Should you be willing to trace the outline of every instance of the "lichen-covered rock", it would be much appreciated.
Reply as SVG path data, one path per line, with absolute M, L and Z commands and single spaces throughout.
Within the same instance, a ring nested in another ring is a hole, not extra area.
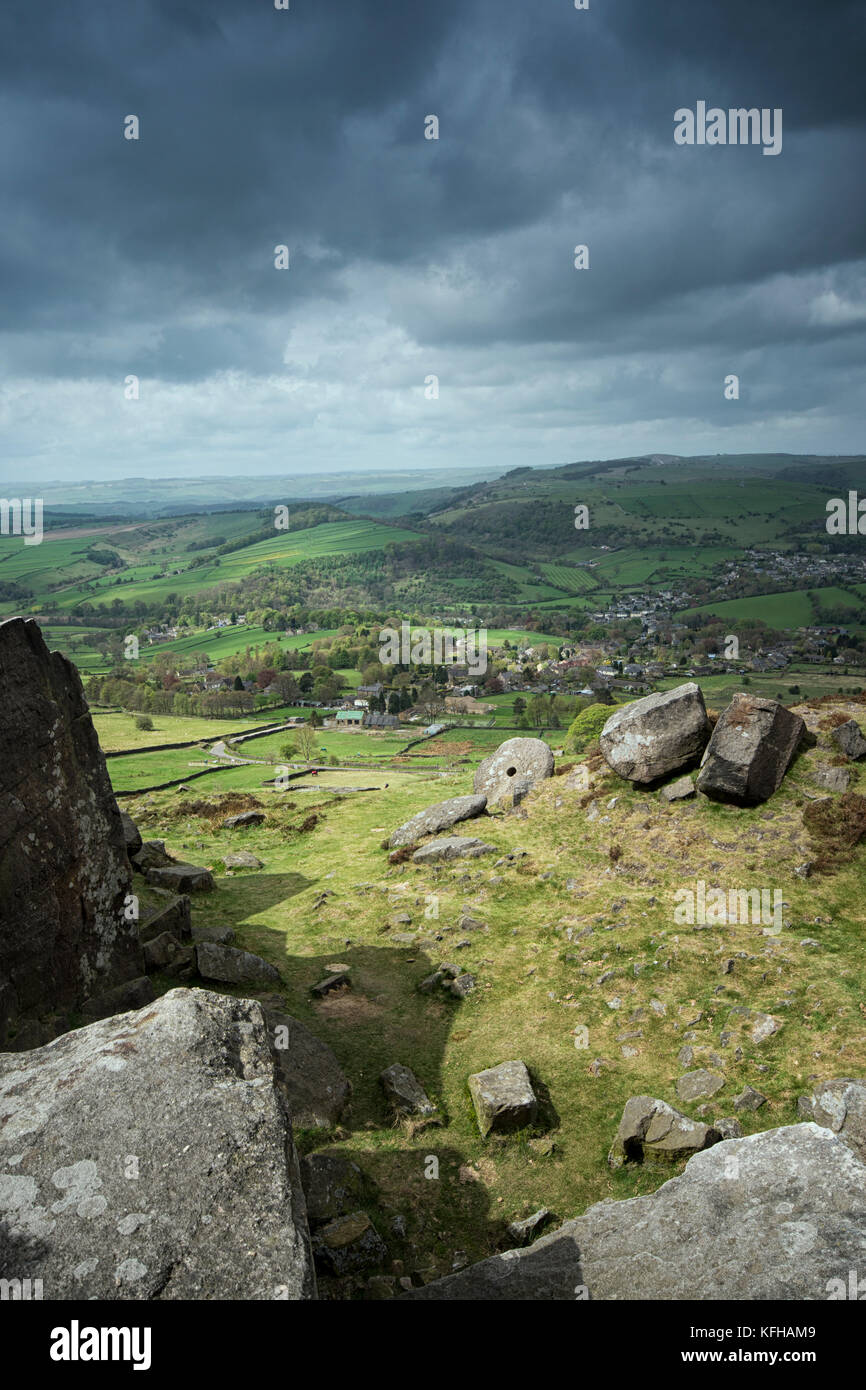
M 222 860 L 224 867 L 229 870 L 242 869 L 261 869 L 264 863 L 248 850 L 240 850 L 227 853 Z
M 630 1098 L 626 1103 L 614 1142 L 608 1157 L 610 1167 L 617 1168 L 628 1162 L 640 1162 L 646 1160 L 671 1163 L 690 1156 L 718 1142 L 720 1137 L 715 1128 L 689 1118 L 660 1099 L 644 1095 Z
M 49 653 L 36 622 L 14 618 L 0 623 L 0 966 L 0 979 L 6 987 L 0 1048 L 20 1020 L 57 1009 L 79 1008 L 87 998 L 143 973 L 137 926 L 128 909 L 132 881 L 121 818 L 78 674 L 72 664 L 59 653 Z
M 852 771 L 844 767 L 821 765 L 816 768 L 812 777 L 814 784 L 827 791 L 842 793 L 848 790 L 852 776 Z
M 817 1085 L 810 1096 L 801 1097 L 798 1103 L 798 1111 L 802 1116 L 830 1129 L 862 1160 L 866 1163 L 866 1083 L 863 1079 L 840 1078 L 825 1081 Z
M 239 1300 L 308 1299 L 316 1296 L 304 1203 L 288 1116 L 275 1077 L 259 1004 L 198 990 L 177 989 L 138 1012 L 127 1013 L 66 1034 L 34 1053 L 0 1056 L 0 1277 L 26 1274 L 43 1279 L 45 1296 L 57 1300 Z
M 405 1299 L 432 1301 L 630 1301 L 819 1301 L 846 1296 L 850 1270 L 861 1270 L 866 1232 L 866 1167 L 837 1135 L 810 1122 L 723 1142 L 690 1158 L 683 1173 L 662 1185 L 653 1195 L 597 1204 L 524 1250 L 511 1250 L 403 1295 Z
M 698 790 L 712 799 L 744 805 L 755 805 L 768 799 L 780 786 L 806 727 L 803 719 L 775 700 L 738 692 L 720 716 L 704 755 L 697 781 Z
M 491 1133 L 507 1133 L 516 1131 L 533 1124 L 537 1116 L 537 1101 L 526 1064 L 520 1060 L 511 1060 L 470 1076 L 468 1084 L 482 1138 Z
M 697 793 L 693 779 L 687 775 L 679 778 L 673 782 L 662 787 L 659 794 L 660 800 L 668 803 L 691 798 Z
M 507 801 L 516 806 L 537 784 L 553 776 L 554 756 L 549 746 L 542 739 L 526 738 L 514 738 L 505 741 L 497 750 L 482 761 L 474 774 L 473 789 L 476 794 L 485 795 L 490 806 Z
M 198 941 L 195 947 L 197 967 L 202 978 L 228 983 L 260 985 L 280 982 L 279 974 L 275 967 L 257 955 L 233 947 L 206 941 Z
M 426 836 L 439 834 L 455 824 L 481 815 L 487 806 L 486 795 L 467 795 L 448 799 L 430 806 L 414 815 L 393 832 L 388 842 L 390 849 L 413 845 Z
M 677 1082 L 677 1093 L 680 1099 L 689 1102 L 706 1097 L 711 1097 L 725 1086 L 725 1078 L 702 1068 L 685 1073 Z
M 604 725 L 599 740 L 599 747 L 608 765 L 620 776 L 639 785 L 649 785 L 672 773 L 681 771 L 698 762 L 710 737 L 710 726 L 701 690 L 695 683 L 689 682 L 663 693 L 655 693 L 627 704 L 616 710 Z

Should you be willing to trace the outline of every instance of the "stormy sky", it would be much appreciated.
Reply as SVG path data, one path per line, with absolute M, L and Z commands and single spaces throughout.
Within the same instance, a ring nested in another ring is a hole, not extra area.
M 0 478 L 29 480 L 331 472 L 342 469 L 543 464 L 653 452 L 864 452 L 866 334 L 866 6 L 855 0 L 590 0 L 586 11 L 567 0 L 299 0 L 278 11 L 270 0 L 5 0 L 0 13 L 0 80 L 3 216 L 0 228 Z M 783 110 L 783 151 L 768 158 L 759 145 L 679 146 L 673 140 L 675 110 L 697 105 Z M 575 245 L 589 246 L 589 269 L 574 269 Z M 290 269 L 275 269 L 274 248 L 288 245 Z M 139 117 L 140 139 L 124 139 L 126 116 Z M 739 400 L 724 399 L 727 375 L 739 376 Z M 424 139 L 427 116 L 439 118 L 439 140 Z M 140 399 L 125 399 L 127 377 L 138 376 Z

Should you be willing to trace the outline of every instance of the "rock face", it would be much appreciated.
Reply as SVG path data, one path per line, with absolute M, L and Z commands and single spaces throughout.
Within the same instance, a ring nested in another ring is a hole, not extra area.
M 861 758 L 866 754 L 866 741 L 856 721 L 853 718 L 833 729 L 831 737 L 837 748 L 848 758 L 854 760 Z
M 123 911 L 132 882 L 122 822 L 77 671 L 60 653 L 49 653 L 36 622 L 16 618 L 0 623 L 0 945 L 0 979 L 6 986 L 0 1017 L 0 1047 L 16 1047 L 12 1035 L 27 1017 L 80 1006 L 83 1001 L 143 972 L 136 925 Z M 36 1041 L 43 1041 L 58 1030 L 48 1026 Z
M 798 1111 L 804 1117 L 832 1130 L 866 1164 L 866 1081 L 847 1078 L 839 1078 L 820 1083 L 809 1097 L 801 1097 L 798 1103 Z
M 261 1009 L 255 1002 L 219 996 L 207 991 L 177 989 L 140 1011 L 124 1014 L 64 1035 L 32 1054 L 0 1056 L 0 1275 L 41 1277 L 46 1295 L 58 1300 L 231 1299 L 258 1300 L 314 1298 L 315 1288 L 304 1202 L 288 1116 L 277 1087 Z
M 651 1196 L 600 1203 L 524 1250 L 511 1250 L 402 1296 L 423 1301 L 574 1300 L 826 1300 L 840 1279 L 847 1284 L 849 1270 L 861 1268 L 866 1221 L 866 1166 L 831 1131 L 808 1123 L 729 1140 L 691 1158 L 682 1175 L 667 1182 Z
M 720 1138 L 718 1131 L 702 1122 L 692 1120 L 663 1101 L 649 1096 L 631 1097 L 626 1103 L 614 1143 L 608 1157 L 609 1166 L 617 1168 L 630 1161 L 677 1162 L 715 1144 Z
M 353 1090 L 331 1048 L 315 1036 L 297 1020 L 285 1014 L 265 1009 L 269 1036 L 275 1059 L 277 1084 L 282 1088 L 292 1121 L 297 1129 L 334 1128 L 340 1120 Z
M 672 773 L 682 771 L 698 761 L 710 737 L 710 727 L 701 690 L 695 683 L 691 682 L 664 693 L 656 693 L 630 703 L 615 711 L 602 730 L 599 740 L 600 749 L 609 766 L 620 776 L 639 785 L 649 785 Z
M 415 851 L 412 857 L 414 863 L 423 863 L 462 858 L 473 858 L 495 852 L 495 847 L 476 838 L 457 836 L 435 838 Z
M 552 751 L 542 739 L 514 738 L 506 741 L 491 755 L 484 759 L 476 770 L 473 781 L 474 793 L 487 796 L 488 805 L 494 805 L 510 798 L 516 805 L 533 787 L 553 775 L 554 759 Z
M 513 1132 L 531 1125 L 537 1117 L 537 1101 L 526 1065 L 520 1060 L 512 1060 L 470 1076 L 468 1082 L 482 1138 L 492 1132 L 503 1133 Z
M 271 984 L 280 982 L 279 974 L 275 967 L 257 955 L 233 947 L 206 941 L 198 941 L 195 946 L 197 967 L 202 978 L 234 984 Z
M 697 781 L 698 789 L 710 798 L 745 805 L 755 805 L 769 798 L 779 787 L 805 730 L 804 720 L 773 699 L 738 693 L 719 718 L 704 755 Z
M 393 832 L 388 842 L 390 849 L 413 845 L 425 836 L 437 834 L 462 821 L 476 817 L 484 813 L 488 798 L 484 795 L 467 795 L 449 799 L 433 805 L 417 813 Z

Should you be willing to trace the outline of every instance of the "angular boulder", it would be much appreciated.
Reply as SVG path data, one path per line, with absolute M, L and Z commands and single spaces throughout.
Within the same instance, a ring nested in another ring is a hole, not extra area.
M 554 757 L 550 748 L 543 740 L 531 738 L 514 738 L 506 741 L 493 753 L 482 761 L 474 774 L 473 789 L 476 794 L 486 796 L 488 805 L 495 805 L 508 799 L 515 805 L 535 786 L 552 776 L 554 768 Z
M 806 727 L 803 719 L 775 700 L 739 692 L 720 716 L 704 755 L 697 781 L 698 790 L 712 799 L 743 805 L 755 805 L 766 800 L 779 788 Z
M 143 972 L 137 926 L 125 910 L 132 880 L 121 817 L 78 674 L 72 664 L 59 653 L 49 653 L 36 622 L 15 618 L 0 622 L 0 984 L 5 986 L 0 1022 L 0 1049 L 23 1022 L 56 1009 L 76 1009 L 87 999 Z
M 139 922 L 139 938 L 144 943 L 166 931 L 170 932 L 180 940 L 188 940 L 191 935 L 191 904 L 188 895 L 175 895 L 161 889 L 153 889 L 154 893 L 159 895 L 156 907 L 143 909 Z
M 275 967 L 257 955 L 233 947 L 200 940 L 195 947 L 197 968 L 202 978 L 241 985 L 247 984 L 256 985 L 280 983 L 280 977 Z
M 462 821 L 476 817 L 483 813 L 487 804 L 487 795 L 467 795 L 449 799 L 435 804 L 417 813 L 393 832 L 388 841 L 389 848 L 398 848 L 411 845 L 428 835 L 436 835 Z
M 810 1096 L 801 1097 L 798 1103 L 798 1111 L 803 1117 L 832 1130 L 862 1161 L 866 1162 L 866 1082 L 862 1079 L 840 1078 L 826 1081 L 817 1085 Z
M 454 836 L 437 838 L 420 847 L 411 855 L 414 863 L 423 863 L 452 860 L 459 858 L 473 858 L 495 852 L 495 847 L 477 838 Z
M 482 1138 L 491 1133 L 511 1133 L 533 1124 L 537 1116 L 537 1101 L 526 1065 L 520 1060 L 511 1060 L 468 1077 L 468 1084 Z
M 316 1262 L 325 1272 L 334 1276 L 341 1276 L 363 1269 L 380 1265 L 387 1258 L 387 1247 L 375 1229 L 368 1215 L 361 1210 L 339 1217 L 315 1230 L 313 1244 Z
M 660 800 L 668 803 L 692 797 L 697 793 L 693 779 L 688 776 L 682 776 L 673 782 L 662 787 L 659 794 Z
M 669 774 L 681 771 L 697 763 L 709 740 L 711 731 L 702 693 L 697 683 L 689 682 L 667 692 L 652 694 L 617 709 L 603 727 L 599 740 L 599 747 L 607 763 L 617 775 L 638 785 L 650 785 Z
M 832 730 L 831 737 L 838 750 L 851 760 L 861 759 L 866 753 L 866 741 L 857 722 L 852 718 Z
M 261 869 L 264 863 L 249 851 L 240 850 L 228 853 L 221 859 L 224 866 L 227 870 L 243 869 Z
M 650 1161 L 672 1163 L 688 1157 L 718 1142 L 721 1137 L 715 1128 L 689 1118 L 661 1100 L 646 1095 L 630 1098 L 626 1103 L 613 1145 L 608 1156 L 608 1164 L 615 1169 L 628 1162 Z
M 142 849 L 142 837 L 132 817 L 122 810 L 120 813 L 127 852 L 130 857 Z
M 511 1250 L 401 1296 L 407 1301 L 701 1301 L 819 1301 L 846 1296 L 849 1270 L 862 1269 L 863 1242 L 866 1237 L 866 1166 L 830 1130 L 806 1123 L 723 1142 L 690 1158 L 682 1175 L 665 1182 L 653 1195 L 599 1203 L 524 1250 Z
M 177 989 L 139 1012 L 127 1013 L 66 1034 L 34 1053 L 0 1056 L 0 1276 L 11 1277 L 23 1272 L 43 1280 L 46 1295 L 56 1300 L 259 1300 L 315 1298 L 315 1285 L 303 1197 L 289 1119 L 276 1085 L 262 1012 L 254 1001 L 230 998 L 202 990 Z
M 380 1081 L 386 1096 L 398 1114 L 407 1116 L 412 1115 L 428 1116 L 435 1114 L 435 1108 L 410 1068 L 396 1062 L 384 1070 L 380 1076 Z
M 202 867 L 184 863 L 175 863 L 162 867 L 148 869 L 145 876 L 147 882 L 156 886 L 165 888 L 180 894 L 212 891 L 215 886 L 213 876 L 209 870 Z
M 293 1124 L 302 1129 L 334 1128 L 339 1122 L 352 1094 L 352 1087 L 329 1046 L 314 1035 L 299 1021 L 283 1013 L 266 1007 L 265 1014 L 269 1037 L 276 1065 L 276 1079 L 284 1094 Z

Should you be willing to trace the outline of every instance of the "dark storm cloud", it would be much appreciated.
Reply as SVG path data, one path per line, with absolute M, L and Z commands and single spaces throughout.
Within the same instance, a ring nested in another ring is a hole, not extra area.
M 341 0 L 276 11 L 267 2 L 23 3 L 13 0 L 0 11 L 0 120 L 5 213 L 0 248 L 0 366 L 8 379 L 117 380 L 129 372 L 190 388 L 229 371 L 263 381 L 291 368 L 307 388 L 302 418 L 338 430 L 335 399 L 361 372 L 357 358 L 333 345 L 339 324 L 362 357 L 376 332 L 388 343 L 394 381 L 419 379 L 440 358 L 469 392 L 483 377 L 482 354 L 502 363 L 500 383 L 538 373 L 526 412 L 527 447 L 541 415 L 614 428 L 629 420 L 732 423 L 707 383 L 748 361 L 740 416 L 815 410 L 828 430 L 838 419 L 833 381 L 854 381 L 866 333 L 864 144 L 866 12 L 860 3 L 795 0 L 594 0 L 580 13 L 565 0 Z M 783 108 L 784 152 L 768 159 L 758 147 L 683 148 L 673 145 L 673 112 L 702 98 L 711 105 Z M 356 428 L 384 435 L 407 426 L 388 402 L 386 368 L 366 381 L 369 416 Z M 566 373 L 595 361 L 602 373 L 575 398 Z M 452 422 L 448 448 L 474 446 L 468 416 Z M 139 142 L 122 139 L 122 119 L 131 112 L 142 120 Z M 591 270 L 572 269 L 574 244 L 590 245 Z M 273 270 L 273 247 L 291 247 L 291 271 Z M 422 139 L 428 112 L 441 119 L 440 141 Z M 35 447 L 32 432 L 17 436 L 14 405 L 11 422 L 22 452 Z M 275 412 L 274 431 L 299 424 Z M 677 449 L 671 436 L 646 447 Z M 303 365 L 306 341 L 320 345 Z

